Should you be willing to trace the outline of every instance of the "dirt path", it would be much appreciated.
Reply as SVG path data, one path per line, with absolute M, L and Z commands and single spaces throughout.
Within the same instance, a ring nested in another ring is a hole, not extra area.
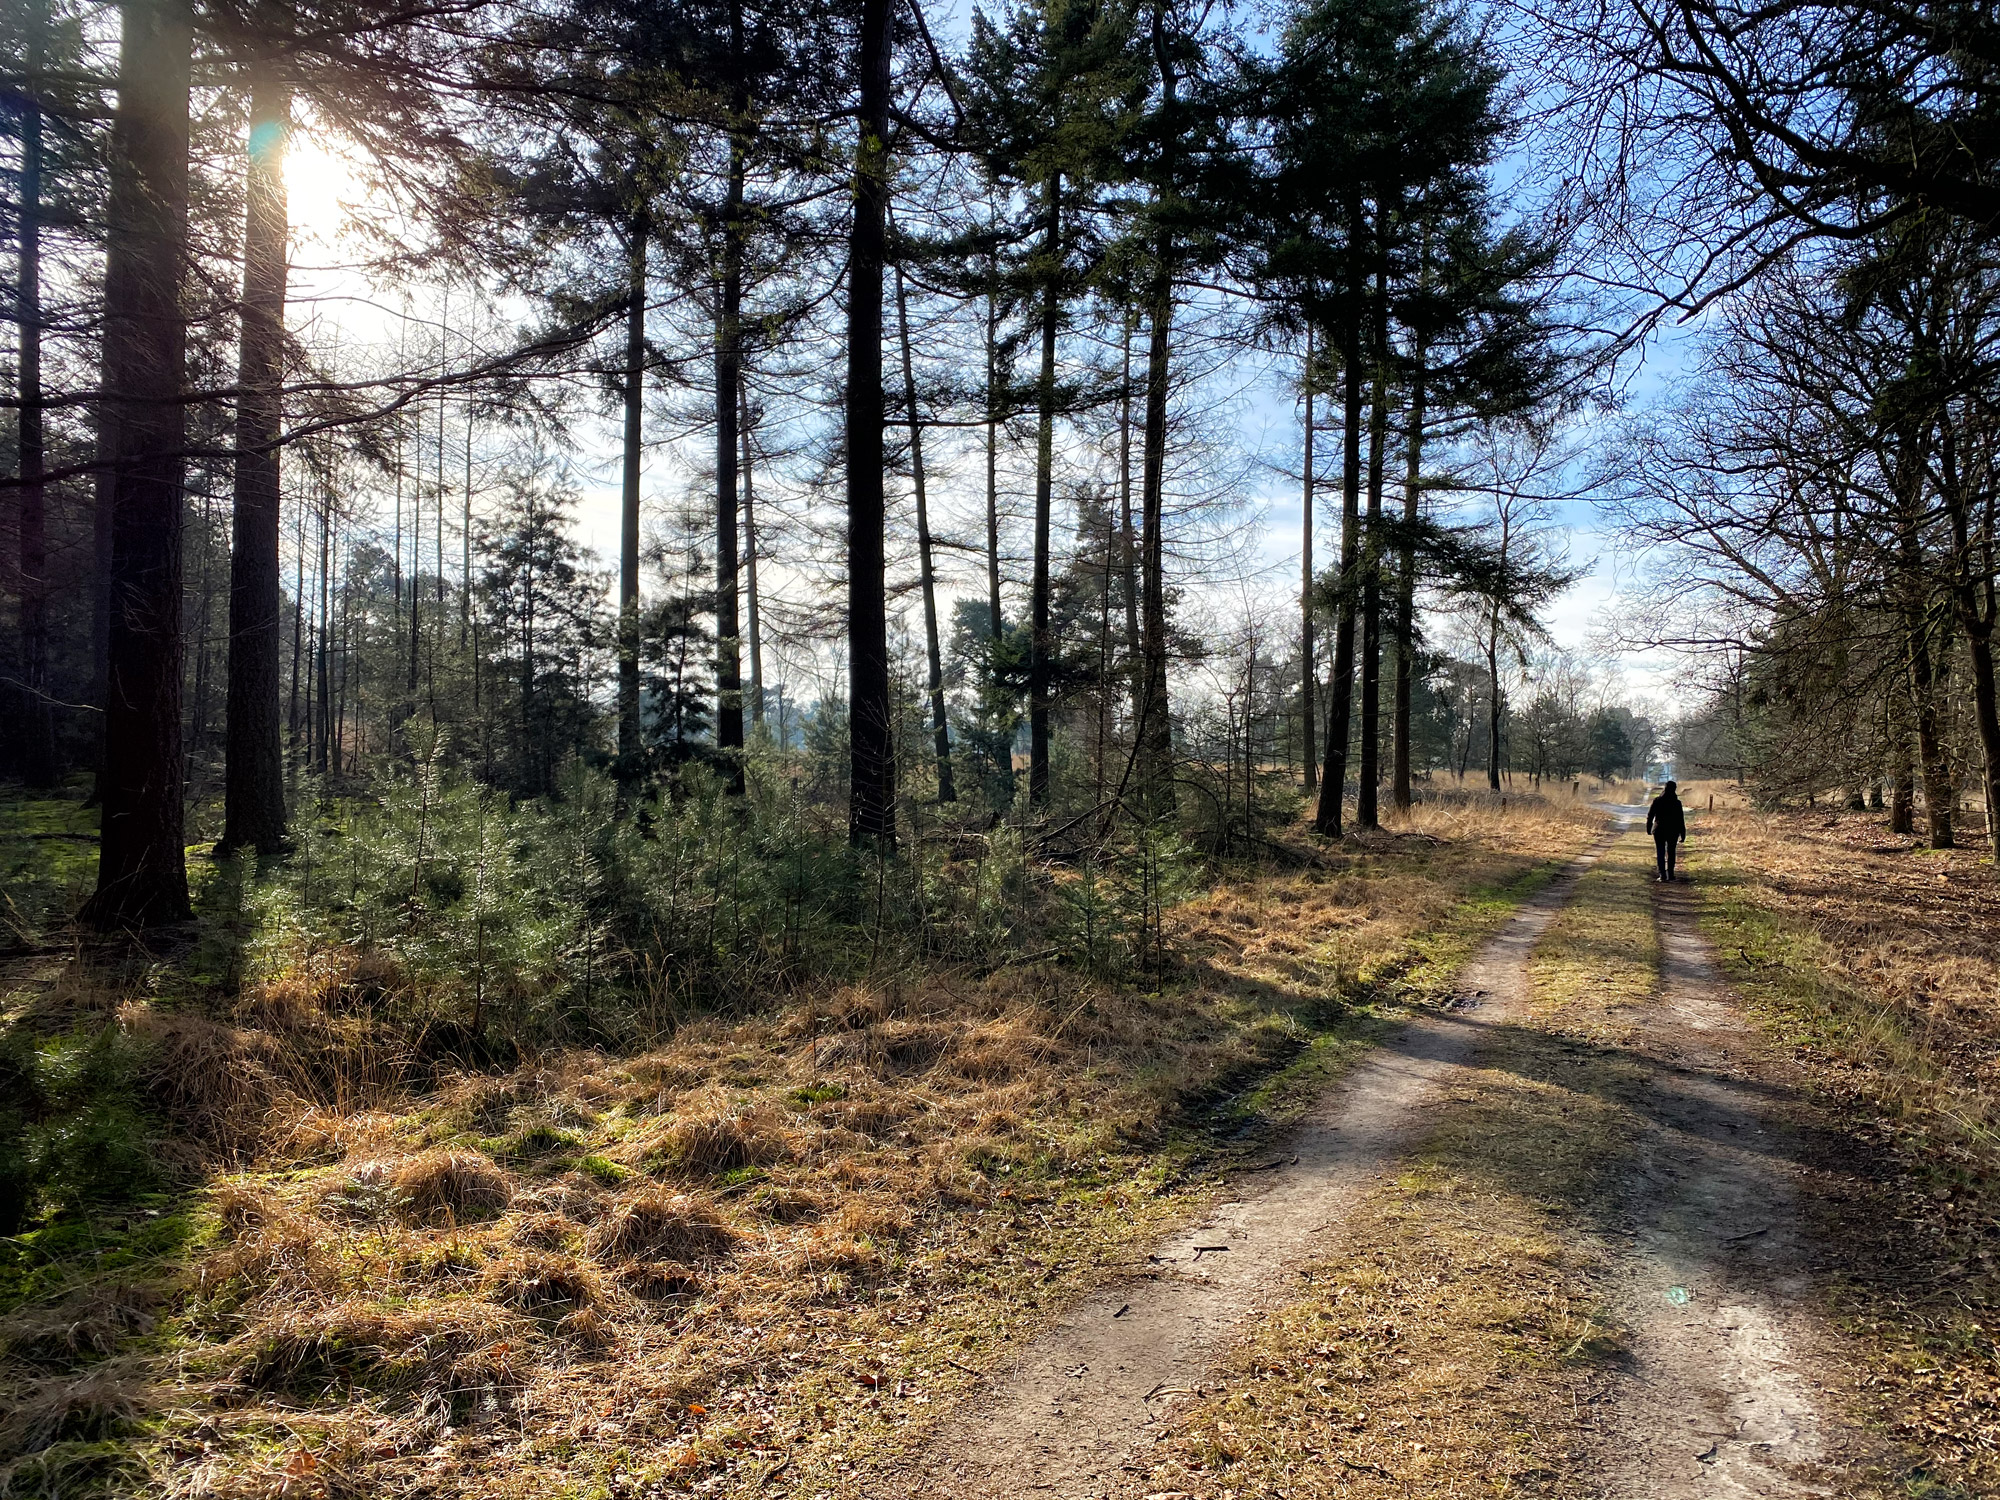
M 1721 1500 L 1725 1497 L 1832 1495 L 1840 1488 L 1823 1478 L 1847 1440 L 1826 1419 L 1813 1368 L 1817 1331 L 1805 1305 L 1794 1176 L 1782 1131 L 1770 1120 L 1750 1054 L 1748 1031 L 1697 927 L 1696 899 L 1685 885 L 1656 887 L 1655 908 L 1662 954 L 1660 998 L 1646 1019 L 1642 1054 L 1653 1070 L 1642 1104 L 1650 1123 L 1629 1181 L 1630 1252 L 1618 1259 L 1615 1312 L 1631 1332 L 1631 1360 L 1610 1388 L 1598 1463 L 1607 1500 Z
M 870 1493 L 993 1499 L 1029 1494 L 1095 1500 L 1119 1486 L 1123 1464 L 1179 1399 L 1199 1392 L 1216 1353 L 1256 1308 L 1278 1294 L 1289 1268 L 1322 1253 L 1371 1182 L 1420 1136 L 1439 1085 L 1472 1054 L 1477 1034 L 1454 1014 L 1428 1013 L 1411 1021 L 1342 1079 L 1281 1149 L 1276 1167 L 1245 1180 L 1203 1223 L 1156 1246 L 1145 1268 L 1094 1293 L 948 1422 L 928 1453 L 906 1475 Z M 1518 1017 L 1527 1011 L 1526 959 L 1580 876 L 1609 847 L 1610 834 L 1522 907 L 1462 971 L 1460 1012 L 1475 1012 L 1482 1023 Z

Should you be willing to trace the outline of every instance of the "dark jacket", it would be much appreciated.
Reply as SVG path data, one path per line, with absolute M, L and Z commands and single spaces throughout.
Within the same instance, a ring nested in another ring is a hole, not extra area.
M 1674 793 L 1663 793 L 1650 803 L 1647 818 L 1647 831 L 1659 839 L 1683 840 L 1686 836 L 1686 825 L 1683 805 Z

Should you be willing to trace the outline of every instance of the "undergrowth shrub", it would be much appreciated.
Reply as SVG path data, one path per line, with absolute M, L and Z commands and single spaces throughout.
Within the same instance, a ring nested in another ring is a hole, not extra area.
M 1193 888 L 1199 865 L 1192 845 L 1165 830 L 1146 830 L 1122 846 L 1052 863 L 1008 824 L 981 832 L 916 816 L 903 856 L 887 859 L 854 850 L 823 810 L 767 777 L 752 777 L 748 794 L 732 798 L 700 767 L 621 817 L 614 783 L 578 764 L 566 771 L 557 800 L 517 803 L 431 758 L 385 784 L 373 799 L 320 797 L 298 815 L 295 853 L 245 896 L 252 910 L 251 970 L 267 1012 L 303 982 L 314 1014 L 343 1013 L 401 1025 L 418 1046 L 459 1053 L 504 1042 L 629 1044 L 662 1034 L 690 1014 L 763 1001 L 805 980 L 847 982 L 909 959 L 974 963 L 1017 951 L 1022 941 L 1095 973 L 1143 967 L 1157 948 L 1159 912 Z

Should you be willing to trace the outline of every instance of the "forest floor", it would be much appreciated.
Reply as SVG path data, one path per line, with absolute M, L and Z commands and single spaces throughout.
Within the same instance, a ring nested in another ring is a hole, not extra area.
M 315 994 L 269 985 L 219 1017 L 90 982 L 82 965 L 15 987 L 4 1028 L 54 1045 L 108 1019 L 147 1048 L 140 1103 L 167 1115 L 256 1120 L 233 1164 L 190 1155 L 174 1188 L 0 1245 L 0 1494 L 77 1494 L 98 1483 L 179 1495 L 641 1495 L 1242 1497 L 1261 1496 L 1980 1496 L 2000 1486 L 1992 1088 L 2000 1061 L 2000 896 L 1976 855 L 1914 852 L 1865 815 L 1772 816 L 1728 808 L 1696 819 L 1691 885 L 1654 884 L 1648 841 L 1573 801 L 1454 811 L 1292 874 L 1235 874 L 1174 914 L 1175 971 L 1158 987 L 1096 980 L 1046 964 L 899 976 L 689 1028 L 637 1058 L 573 1053 L 365 1103 L 271 1087 L 260 1060 Z

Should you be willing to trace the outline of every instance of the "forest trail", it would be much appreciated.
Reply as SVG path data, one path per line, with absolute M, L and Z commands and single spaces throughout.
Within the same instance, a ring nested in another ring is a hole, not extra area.
M 1607 1500 L 1695 1500 L 1839 1493 L 1810 1475 L 1832 1458 L 1841 1437 L 1828 1429 L 1812 1373 L 1818 1333 L 1807 1307 L 1795 1186 L 1781 1130 L 1765 1120 L 1740 1018 L 1698 925 L 1696 900 L 1686 885 L 1655 886 L 1654 905 L 1661 950 L 1660 989 L 1634 1051 L 1650 1068 L 1644 1110 L 1651 1121 L 1626 1182 L 1631 1248 L 1616 1261 L 1615 1313 L 1629 1331 L 1629 1360 L 1614 1378 L 1600 1458 Z
M 1626 1046 L 1639 1067 L 1641 1138 L 1624 1166 L 1620 1222 L 1609 1232 L 1609 1312 L 1627 1333 L 1625 1358 L 1579 1423 L 1574 1492 L 1618 1500 L 1701 1500 L 1838 1493 L 1812 1480 L 1839 1447 L 1810 1372 L 1818 1336 L 1805 1306 L 1791 1180 L 1776 1129 L 1762 1123 L 1744 1024 L 1712 966 L 1688 888 L 1655 886 L 1653 912 L 1660 939 L 1660 979 Z M 1353 1211 L 1422 1144 L 1455 1080 L 1482 1064 L 1482 1038 L 1502 1027 L 1534 1032 L 1529 959 L 1583 876 L 1622 837 L 1635 836 L 1636 809 L 1616 808 L 1612 830 L 1513 915 L 1462 971 L 1457 1006 L 1417 1016 L 1334 1085 L 1265 1171 L 1242 1179 L 1202 1222 L 1159 1243 L 1144 1266 L 1096 1291 L 947 1420 L 922 1458 L 868 1494 L 988 1500 L 1027 1494 L 1094 1500 L 1146 1494 L 1140 1455 L 1170 1430 L 1176 1414 L 1215 1388 L 1217 1359 L 1242 1337 L 1256 1313 L 1286 1299 L 1288 1277 L 1338 1246 Z
M 1515 1017 L 1527 1007 L 1526 962 L 1536 942 L 1582 876 L 1618 834 L 1602 838 L 1520 908 L 1462 970 L 1454 1011 L 1419 1014 L 1341 1079 L 1277 1152 L 1277 1164 L 1244 1180 L 1205 1220 L 1157 1245 L 1143 1269 L 1096 1292 L 1026 1351 L 1015 1365 L 950 1421 L 900 1491 L 913 1496 L 1002 1497 L 1032 1492 L 1082 1500 L 1118 1492 L 1122 1465 L 1181 1398 L 1198 1395 L 1214 1359 L 1257 1306 L 1277 1296 L 1285 1272 L 1326 1247 L 1366 1189 L 1418 1139 L 1441 1080 L 1466 1063 L 1478 1042 L 1471 1018 L 1489 1022 Z

